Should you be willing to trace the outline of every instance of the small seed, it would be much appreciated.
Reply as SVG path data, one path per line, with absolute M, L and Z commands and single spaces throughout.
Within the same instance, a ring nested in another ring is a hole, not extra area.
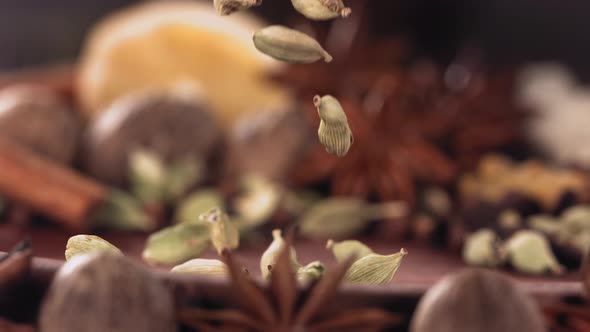
M 293 63 L 312 63 L 322 59 L 326 62 L 332 62 L 332 56 L 325 51 L 318 42 L 311 37 L 301 32 L 279 25 L 274 25 L 265 28 L 255 33 L 253 37 L 254 44 L 257 49 L 263 53 L 268 55 L 278 60 Z
M 251 7 L 258 6 L 262 4 L 262 0 L 214 0 L 214 6 L 220 15 L 226 16 L 238 11 L 247 9 Z
M 327 20 L 339 17 L 348 17 L 351 13 L 351 9 L 343 4 L 342 0 L 292 0 L 292 4 L 297 11 L 306 17 L 313 20 Z

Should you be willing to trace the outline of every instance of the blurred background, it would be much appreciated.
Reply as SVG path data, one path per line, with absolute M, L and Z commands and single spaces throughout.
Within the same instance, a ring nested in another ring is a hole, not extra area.
M 590 8 L 590 4 L 583 0 L 568 1 L 567 6 L 556 0 L 532 0 L 512 1 L 508 0 L 478 1 L 458 0 L 454 1 L 401 0 L 397 1 L 369 1 L 372 20 L 370 27 L 379 33 L 389 33 L 395 31 L 404 31 L 414 38 L 417 51 L 433 55 L 441 61 L 450 61 L 460 45 L 479 46 L 493 63 L 508 64 L 532 60 L 557 59 L 574 67 L 583 78 L 590 77 L 590 67 L 587 60 L 590 56 L 590 37 L 587 33 L 589 23 L 586 14 Z M 0 0 L 0 68 L 4 69 L 58 62 L 68 62 L 73 60 L 79 51 L 86 32 L 97 20 L 112 10 L 142 1 L 122 0 L 104 0 L 100 1 L 84 0 Z M 282 22 L 290 12 L 289 1 L 268 1 L 257 13 L 274 22 Z

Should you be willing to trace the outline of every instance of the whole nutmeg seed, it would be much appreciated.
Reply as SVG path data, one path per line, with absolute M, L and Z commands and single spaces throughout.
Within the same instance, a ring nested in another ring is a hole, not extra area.
M 45 87 L 31 84 L 18 84 L 0 90 L 0 133 L 7 138 L 26 147 L 47 158 L 66 164 L 71 163 L 77 150 L 82 127 L 82 123 L 73 110 L 53 91 Z
M 545 331 L 544 320 L 534 300 L 519 290 L 513 282 L 496 272 L 487 270 L 469 269 L 454 275 L 449 276 L 440 281 L 427 292 L 421 300 L 411 322 L 410 332 L 476 332 L 522 331 L 537 332 Z
M 188 158 L 203 162 L 210 173 L 217 168 L 219 147 L 222 142 L 221 131 L 211 115 L 206 111 L 206 107 L 196 99 L 167 92 L 142 92 L 125 96 L 117 100 L 90 125 L 84 141 L 84 166 L 91 175 L 109 184 L 121 186 L 128 184 L 129 180 L 131 153 L 140 149 L 149 151 L 158 157 L 167 166 Z
M 154 332 L 173 332 L 177 330 L 174 313 L 174 305 L 171 293 L 162 282 L 144 268 L 120 255 L 104 252 L 76 256 L 62 267 L 56 276 L 42 304 L 39 325 L 39 332 L 127 332 L 131 331 Z

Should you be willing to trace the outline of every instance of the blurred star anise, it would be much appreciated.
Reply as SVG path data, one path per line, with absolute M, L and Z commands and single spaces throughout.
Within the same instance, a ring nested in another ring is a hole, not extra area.
M 417 184 L 451 185 L 459 170 L 473 166 L 480 156 L 489 151 L 507 147 L 519 141 L 524 113 L 513 105 L 511 95 L 511 75 L 489 74 L 471 58 L 461 59 L 444 69 L 429 61 L 418 61 L 409 66 L 403 66 L 405 49 L 400 42 L 386 40 L 373 46 L 351 47 L 350 55 L 343 55 L 332 64 L 316 64 L 304 66 L 293 66 L 283 79 L 294 87 L 305 110 L 310 126 L 317 127 L 319 120 L 311 101 L 314 94 L 331 94 L 339 98 L 348 116 L 356 140 L 348 155 L 343 158 L 332 157 L 316 144 L 294 169 L 293 179 L 295 184 L 306 185 L 329 180 L 332 194 L 365 196 L 383 200 L 402 199 L 414 204 Z M 364 53 L 356 54 L 360 47 Z
M 380 331 L 387 327 L 399 322 L 400 318 L 396 315 L 378 308 L 358 308 L 341 311 L 330 314 L 326 312 L 330 299 L 337 291 L 339 285 L 352 261 L 340 265 L 304 291 L 299 291 L 289 258 L 289 250 L 283 250 L 274 268 L 268 290 L 263 290 L 244 274 L 229 252 L 225 251 L 223 255 L 231 276 L 237 309 L 229 309 L 211 310 L 199 308 L 184 308 L 179 311 L 178 316 L 182 323 L 199 331 L 266 331 L 285 332 L 370 331 Z M 290 248 L 289 244 L 284 248 Z

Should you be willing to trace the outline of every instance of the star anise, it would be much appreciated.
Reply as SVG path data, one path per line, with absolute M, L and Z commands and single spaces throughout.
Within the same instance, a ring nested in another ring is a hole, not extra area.
M 342 159 L 328 155 L 318 143 L 295 168 L 294 181 L 299 184 L 308 184 L 330 179 L 332 193 L 336 195 L 347 195 L 376 196 L 381 200 L 403 199 L 413 204 L 417 184 L 449 185 L 459 169 L 472 165 L 484 152 L 513 143 L 519 138 L 519 128 L 522 116 L 512 105 L 501 84 L 491 80 L 481 72 L 467 72 L 468 68 L 447 70 L 447 75 L 430 63 L 422 63 L 407 69 L 382 66 L 371 70 L 341 65 L 342 73 L 321 74 L 338 78 L 337 82 L 325 82 L 325 86 L 300 87 L 301 100 L 310 100 L 313 92 L 330 93 L 339 97 L 348 116 L 355 141 L 348 155 Z M 310 125 L 317 126 L 317 115 L 314 107 L 305 107 Z M 314 69 L 308 69 L 313 72 L 305 81 L 318 83 L 314 76 Z M 343 86 L 341 82 L 355 82 Z M 448 74 L 449 70 L 461 73 Z M 298 70 L 307 70 L 301 66 Z
M 179 310 L 178 317 L 182 323 L 199 331 L 264 331 L 289 332 L 358 331 L 379 331 L 400 321 L 399 316 L 378 308 L 357 308 L 330 313 L 326 311 L 331 297 L 336 293 L 341 282 L 352 261 L 341 264 L 307 289 L 300 291 L 289 258 L 289 250 L 283 250 L 280 255 L 272 271 L 272 275 L 268 288 L 264 290 L 246 276 L 229 251 L 225 251 L 223 255 L 231 277 L 237 308 L 233 309 L 226 308 L 218 310 L 212 310 L 201 308 L 184 308 Z M 289 235 L 285 249 L 290 247 Z

